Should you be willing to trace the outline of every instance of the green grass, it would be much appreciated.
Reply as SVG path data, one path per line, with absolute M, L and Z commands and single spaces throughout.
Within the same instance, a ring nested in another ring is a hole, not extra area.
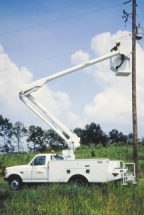
M 3 154 L 5 155 L 0 155 L 0 168 L 2 168 L 4 166 L 8 166 L 19 165 L 28 164 L 32 158 L 33 158 L 35 154 Z
M 130 185 L 130 187 L 124 187 L 120 185 L 116 186 L 112 183 L 104 186 L 91 186 L 87 188 L 79 189 L 75 189 L 69 185 L 42 185 L 35 188 L 30 188 L 26 187 L 19 191 L 12 191 L 6 186 L 0 189 L 0 214 L 3 215 L 42 215 L 40 214 L 47 215 L 45 214 L 52 215 L 56 214 L 59 215 L 122 215 L 144 215 L 144 185 L 142 182 L 137 186 Z
M 144 146 L 139 146 L 139 161 L 140 179 L 138 185 L 123 186 L 120 184 L 109 183 L 105 185 L 101 186 L 96 185 L 92 185 L 86 188 L 80 189 L 74 189 L 74 187 L 70 185 L 57 185 L 59 184 L 51 185 L 43 185 L 30 188 L 26 186 L 21 190 L 15 191 L 10 190 L 8 184 L 4 182 L 2 176 L 0 178 L 0 214 L 3 215 L 70 215 L 140 215 L 144 215 L 144 183 L 143 179 L 144 167 Z M 80 148 L 76 150 L 76 158 L 91 158 L 106 157 L 112 160 L 123 160 L 129 162 L 133 161 L 132 154 L 133 156 L 133 150 L 131 146 L 124 146 L 118 147 L 112 145 L 106 148 L 101 147 L 97 149 L 93 148 L 91 149 L 85 146 L 81 146 Z M 0 155 L 0 173 L 4 166 L 9 166 L 21 164 L 28 164 L 35 154 L 17 154 L 13 155 Z M 95 157 L 91 157 L 91 151 L 94 151 Z
M 86 146 L 82 145 L 81 147 L 77 149 L 75 153 L 76 157 L 76 159 L 81 159 L 94 158 L 105 157 L 114 160 L 123 160 L 129 162 L 129 161 L 133 161 L 132 154 L 133 156 L 133 150 L 131 146 L 116 146 L 112 145 L 106 148 L 107 147 L 95 148 L 90 148 Z M 30 161 L 35 155 L 34 153 L 29 153 L 31 154 L 16 154 L 0 155 L 0 170 L 5 166 L 10 166 L 17 165 L 28 164 Z M 143 145 L 140 149 L 139 155 L 141 160 L 144 160 L 144 147 Z M 92 158 L 91 152 L 94 151 L 95 156 L 93 157 Z M 61 152 L 57 152 L 60 153 L 61 155 Z
M 76 154 L 76 158 L 92 158 L 91 155 L 91 151 L 94 151 L 95 155 L 94 159 L 95 158 L 104 157 L 114 160 L 116 159 L 117 160 L 131 161 L 132 163 L 133 157 L 132 159 L 133 151 L 133 150 L 131 146 L 116 146 L 112 145 L 108 147 L 94 148 L 91 149 L 85 146 L 81 146 L 81 147 L 77 149 Z

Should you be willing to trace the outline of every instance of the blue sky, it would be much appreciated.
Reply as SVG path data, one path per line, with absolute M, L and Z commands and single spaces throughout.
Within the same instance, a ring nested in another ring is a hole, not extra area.
M 24 105 L 18 98 L 18 93 L 20 89 L 29 83 L 39 79 L 64 70 L 84 61 L 92 59 L 108 53 L 111 47 L 115 46 L 115 40 L 120 39 L 123 46 L 131 46 L 131 40 L 130 35 L 132 22 L 130 17 L 126 24 L 122 18 L 124 9 L 128 14 L 132 12 L 132 4 L 122 4 L 126 1 L 116 0 L 105 0 L 101 1 L 89 0 L 78 1 L 66 0 L 57 1 L 43 0 L 12 0 L 0 0 L 0 56 L 1 62 L 0 69 L 1 83 L 0 98 L 1 114 L 5 117 L 9 118 L 12 122 L 20 121 L 27 125 L 39 125 L 46 129 L 49 128 L 29 110 Z M 37 93 L 36 97 L 41 100 L 52 113 L 58 117 L 65 125 L 71 129 L 78 127 L 84 128 L 85 125 L 94 122 L 100 124 L 104 132 L 108 132 L 115 128 L 121 131 L 125 134 L 132 132 L 131 92 L 131 75 L 127 78 L 118 78 L 110 71 L 108 61 L 106 61 L 90 68 L 78 71 L 49 83 Z M 143 110 L 144 108 L 143 71 L 143 62 L 144 52 L 140 46 L 144 47 L 144 40 L 140 40 L 141 45 L 137 44 L 137 61 L 138 107 L 138 123 L 139 137 L 143 136 L 144 120 Z M 144 5 L 142 0 L 139 0 L 137 10 L 137 21 L 144 29 L 144 19 L 143 15 Z

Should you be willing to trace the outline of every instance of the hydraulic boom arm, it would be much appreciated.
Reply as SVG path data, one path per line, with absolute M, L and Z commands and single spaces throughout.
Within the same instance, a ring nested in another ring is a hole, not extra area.
M 80 146 L 80 139 L 77 135 L 72 132 L 61 122 L 53 115 L 38 102 L 31 94 L 32 93 L 36 91 L 48 82 L 73 72 L 84 68 L 92 65 L 110 58 L 116 56 L 121 55 L 120 51 L 118 49 L 117 51 L 110 53 L 102 57 L 97 58 L 89 61 L 87 62 L 71 68 L 60 72 L 55 74 L 39 80 L 32 83 L 28 85 L 18 93 L 20 98 L 24 103 L 26 105 L 36 114 L 46 123 L 67 143 L 69 148 L 70 148 L 70 151 L 64 152 L 65 155 L 70 157 L 73 158 L 74 158 L 74 150 Z M 41 114 L 36 108 L 38 108 L 44 114 L 48 117 L 48 119 Z M 68 137 L 67 139 L 63 133 L 64 131 Z

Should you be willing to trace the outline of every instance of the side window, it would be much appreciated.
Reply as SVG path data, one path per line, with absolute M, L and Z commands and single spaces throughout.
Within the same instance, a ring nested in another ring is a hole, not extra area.
M 51 158 L 51 160 L 64 160 L 64 158 L 62 156 L 58 155 L 52 155 Z
M 34 165 L 45 165 L 46 157 L 47 156 L 38 156 L 34 159 L 33 164 Z

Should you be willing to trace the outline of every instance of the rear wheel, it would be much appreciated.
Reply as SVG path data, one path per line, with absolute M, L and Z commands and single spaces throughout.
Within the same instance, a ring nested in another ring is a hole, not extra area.
M 19 190 L 20 189 L 22 185 L 22 181 L 20 177 L 16 176 L 12 176 L 9 181 L 9 185 L 12 190 Z
M 82 177 L 78 177 L 78 179 L 76 176 L 74 179 L 73 177 L 70 181 L 70 184 L 71 182 L 74 186 L 75 187 L 81 188 L 89 186 L 88 185 L 88 180 L 87 182 L 86 178 Z

